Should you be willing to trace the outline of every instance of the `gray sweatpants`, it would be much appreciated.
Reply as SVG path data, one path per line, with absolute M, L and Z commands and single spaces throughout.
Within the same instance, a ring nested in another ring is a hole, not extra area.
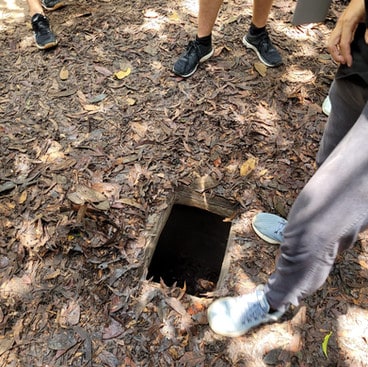
M 329 93 L 332 107 L 330 116 L 325 129 L 317 156 L 318 169 L 298 196 L 292 207 L 288 217 L 288 223 L 284 231 L 284 240 L 281 246 L 281 255 L 276 265 L 276 269 L 265 286 L 265 294 L 272 309 L 285 310 L 289 304 L 298 305 L 301 299 L 311 294 L 321 287 L 329 275 L 338 252 L 345 250 L 355 242 L 359 233 L 368 227 L 368 89 L 345 79 L 340 79 L 333 82 Z

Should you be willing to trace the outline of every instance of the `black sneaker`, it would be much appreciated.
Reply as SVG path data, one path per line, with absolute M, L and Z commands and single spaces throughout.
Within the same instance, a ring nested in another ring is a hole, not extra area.
M 211 44 L 210 46 L 205 46 L 201 44 L 196 40 L 189 42 L 185 52 L 181 55 L 174 65 L 173 70 L 174 73 L 184 78 L 191 76 L 196 71 L 199 64 L 205 61 L 213 55 L 214 51 Z
M 39 49 L 47 49 L 56 46 L 58 42 L 55 36 L 50 29 L 50 25 L 48 19 L 43 15 L 38 13 L 33 16 L 31 21 L 35 39 L 36 44 Z
M 270 39 L 267 30 L 257 35 L 251 35 L 248 31 L 248 34 L 244 36 L 243 40 L 243 44 L 248 48 L 253 49 L 256 53 L 260 61 L 269 67 L 275 67 L 280 66 L 283 62 L 281 57 L 279 53 L 272 43 Z
M 43 7 L 48 10 L 51 11 L 55 10 L 62 7 L 66 5 L 65 1 L 61 0 L 42 0 L 41 2 Z

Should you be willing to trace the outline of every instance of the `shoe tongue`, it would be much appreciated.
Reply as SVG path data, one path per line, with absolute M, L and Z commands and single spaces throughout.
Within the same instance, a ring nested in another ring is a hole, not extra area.
M 37 23 L 39 28 L 46 28 L 48 27 L 48 23 L 47 19 L 44 15 L 37 13 L 32 18 L 32 23 Z
M 38 14 L 38 17 L 34 19 L 34 22 L 37 23 L 38 30 L 43 34 L 45 34 L 49 33 L 49 24 L 47 18 L 41 14 Z
M 32 21 L 37 21 L 43 18 L 44 18 L 42 14 L 38 13 L 37 12 L 34 16 L 33 14 Z

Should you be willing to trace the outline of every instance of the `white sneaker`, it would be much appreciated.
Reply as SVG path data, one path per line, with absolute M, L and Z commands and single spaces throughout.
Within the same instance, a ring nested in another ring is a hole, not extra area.
M 216 333 L 224 336 L 235 337 L 242 335 L 252 328 L 264 323 L 273 322 L 277 321 L 284 313 L 279 311 L 269 313 L 270 308 L 263 290 L 263 286 L 258 286 L 252 293 L 236 297 L 228 297 L 219 299 L 212 303 L 209 308 L 207 314 L 210 327 Z
M 331 104 L 329 96 L 327 94 L 327 96 L 323 102 L 322 106 L 322 110 L 325 115 L 328 116 L 329 116 L 329 115 L 331 111 Z

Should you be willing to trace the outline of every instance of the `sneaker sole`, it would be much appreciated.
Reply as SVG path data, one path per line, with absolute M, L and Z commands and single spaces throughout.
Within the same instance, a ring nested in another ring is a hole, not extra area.
M 255 233 L 262 239 L 266 242 L 270 244 L 279 245 L 282 243 L 280 242 L 275 240 L 265 235 L 258 230 L 257 229 L 254 224 L 256 217 L 254 217 L 252 221 L 252 227 Z
M 217 328 L 210 324 L 210 328 L 213 330 L 212 331 L 219 335 L 221 335 L 227 337 L 238 337 L 242 336 L 250 331 L 250 330 L 258 328 L 264 325 L 273 323 L 278 322 L 278 319 L 268 319 L 264 321 L 263 321 L 258 324 L 254 326 L 248 327 L 248 328 L 237 331 L 231 332 L 227 332 Z M 208 314 L 207 317 L 209 318 Z
M 214 52 L 214 48 L 213 48 L 210 53 L 204 56 L 200 59 L 198 63 L 195 67 L 190 73 L 183 75 L 179 73 L 176 72 L 174 68 L 173 69 L 174 74 L 178 75 L 179 76 L 184 78 L 188 78 L 189 77 L 195 73 L 200 63 L 202 63 L 209 59 L 209 58 L 213 56 Z
M 61 2 L 57 4 L 53 7 L 46 7 L 43 3 L 42 6 L 43 8 L 49 11 L 53 11 L 65 6 L 66 6 L 66 3 L 65 2 Z
M 242 42 L 243 40 L 243 43 L 246 47 L 251 49 L 255 51 L 257 55 L 257 56 L 262 63 L 269 67 L 277 67 L 283 64 L 281 63 L 283 62 L 276 64 L 271 64 L 266 61 L 259 52 L 257 48 L 253 45 L 247 41 L 246 36 L 244 36 Z
M 56 42 L 51 42 L 44 45 L 40 45 L 36 43 L 37 48 L 40 50 L 44 50 L 52 48 L 57 46 L 58 42 L 59 41 L 54 41 Z

